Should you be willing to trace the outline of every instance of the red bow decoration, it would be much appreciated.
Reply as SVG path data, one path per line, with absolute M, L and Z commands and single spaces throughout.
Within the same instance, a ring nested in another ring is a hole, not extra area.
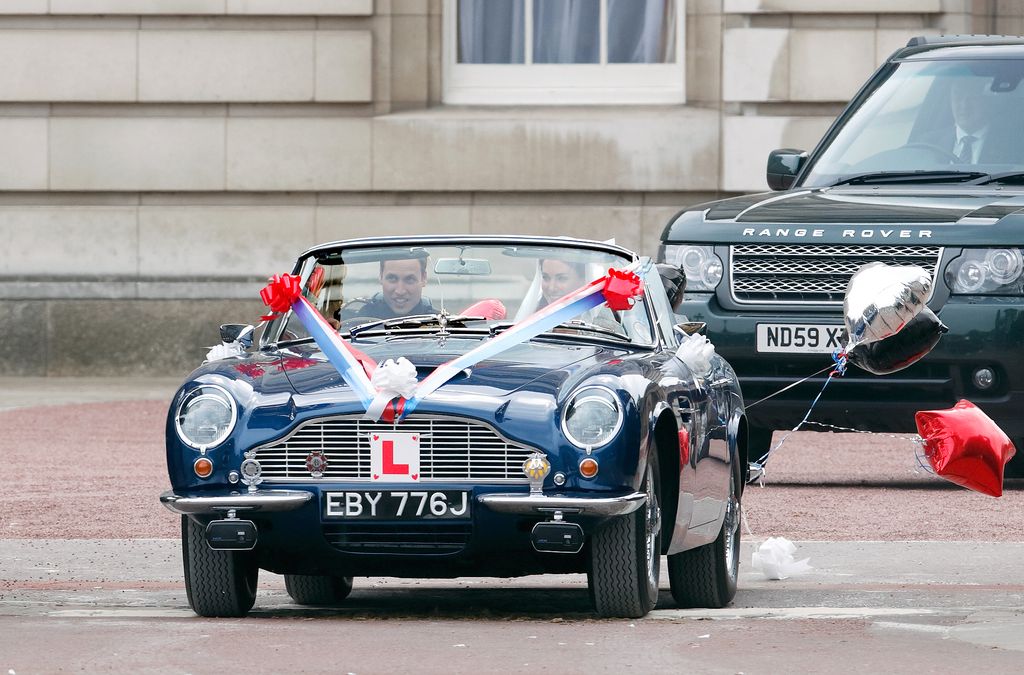
M 915 416 L 918 431 L 924 442 L 925 454 L 937 475 L 964 487 L 997 497 L 1002 495 L 1004 466 L 1015 455 L 1015 449 L 1011 441 L 996 423 L 968 400 L 960 400 L 953 408 L 944 410 L 918 411 Z
M 282 275 L 275 275 L 269 279 L 269 284 L 260 291 L 260 296 L 263 301 L 271 310 L 272 314 L 260 318 L 264 320 L 272 320 L 290 309 L 292 304 L 301 294 L 300 276 L 283 273 Z
M 621 311 L 630 309 L 634 303 L 634 299 L 642 294 L 642 287 L 640 277 L 633 272 L 611 268 L 602 290 L 607 305 L 611 310 Z

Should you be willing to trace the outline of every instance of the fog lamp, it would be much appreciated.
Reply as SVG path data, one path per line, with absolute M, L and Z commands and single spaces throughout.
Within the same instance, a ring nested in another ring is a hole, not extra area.
M 590 456 L 582 460 L 579 464 L 579 471 L 582 476 L 589 479 L 597 475 L 599 469 L 598 462 Z
M 985 367 L 975 370 L 972 376 L 972 381 L 975 387 L 981 390 L 986 390 L 992 387 L 995 383 L 995 374 L 992 369 Z
M 201 457 L 194 461 L 194 471 L 197 476 L 201 478 L 207 478 L 213 473 L 213 463 L 208 457 Z

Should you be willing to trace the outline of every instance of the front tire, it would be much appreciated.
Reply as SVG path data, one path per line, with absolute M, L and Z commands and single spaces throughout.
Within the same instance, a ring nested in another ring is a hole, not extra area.
M 700 547 L 668 556 L 668 569 L 671 592 L 678 606 L 682 608 L 698 607 L 709 608 L 722 608 L 731 602 L 737 590 L 740 544 L 740 506 L 742 487 L 739 477 L 739 465 L 735 462 L 730 474 L 730 485 L 725 517 L 719 535 L 715 541 Z
M 656 605 L 658 597 L 661 553 L 661 529 L 660 492 L 656 456 L 651 452 L 642 489 L 648 494 L 645 506 L 627 515 L 618 517 L 592 536 L 588 577 L 589 588 L 598 614 L 603 617 L 639 618 L 647 614 Z
M 323 605 L 339 605 L 348 597 L 352 589 L 353 581 L 352 577 L 341 577 L 321 575 L 306 575 L 284 574 L 287 593 L 297 604 L 314 606 Z
M 186 516 L 182 516 L 182 550 L 185 586 L 189 605 L 197 615 L 208 617 L 243 617 L 253 607 L 257 592 L 258 568 L 250 552 L 244 551 L 221 551 L 211 549 L 205 539 L 205 527 Z

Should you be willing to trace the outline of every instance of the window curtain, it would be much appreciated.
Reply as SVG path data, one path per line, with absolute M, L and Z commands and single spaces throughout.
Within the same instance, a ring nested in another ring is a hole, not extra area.
M 675 61 L 675 0 L 608 0 L 608 46 L 607 51 L 609 63 L 666 63 Z
M 524 13 L 524 0 L 458 0 L 458 63 L 505 64 L 524 63 L 525 18 Z
M 533 63 L 544 64 L 600 63 L 600 0 L 528 0 L 533 2 Z M 458 0 L 458 63 L 509 64 L 524 63 L 525 32 L 524 0 Z M 608 0 L 608 63 L 661 63 L 674 61 L 675 43 L 675 0 Z

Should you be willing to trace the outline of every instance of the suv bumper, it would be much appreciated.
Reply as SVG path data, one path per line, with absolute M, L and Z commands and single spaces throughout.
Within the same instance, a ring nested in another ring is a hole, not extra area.
M 969 399 L 991 417 L 1014 440 L 1024 435 L 1024 345 L 1024 298 L 969 297 L 950 299 L 936 314 L 950 329 L 928 355 L 906 369 L 881 377 L 850 366 L 843 377 L 833 379 L 816 405 L 808 421 L 860 430 L 884 432 L 916 432 L 914 414 L 920 410 L 949 408 L 961 399 Z M 802 419 L 825 382 L 828 371 L 762 401 L 767 397 L 833 363 L 828 354 L 762 353 L 756 352 L 756 329 L 757 323 L 842 324 L 842 309 L 831 312 L 792 312 L 783 307 L 770 311 L 723 311 L 711 295 L 693 295 L 680 310 L 692 320 L 707 322 L 707 336 L 738 373 L 751 425 L 772 429 L 791 429 Z M 980 368 L 990 368 L 995 374 L 995 384 L 983 390 L 972 383 L 973 374 Z

